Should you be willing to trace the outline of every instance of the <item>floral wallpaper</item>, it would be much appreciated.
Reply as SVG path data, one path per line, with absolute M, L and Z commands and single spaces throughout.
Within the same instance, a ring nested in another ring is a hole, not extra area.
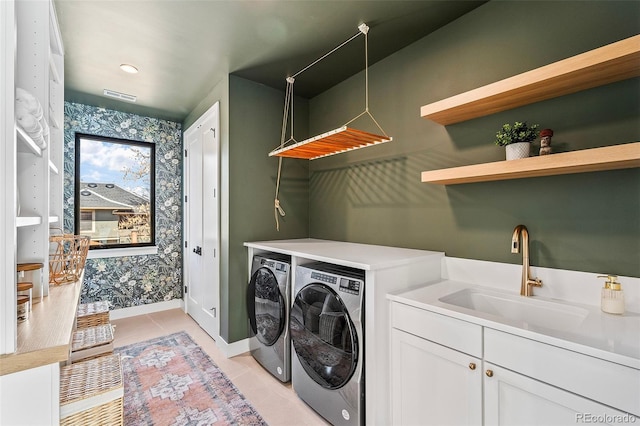
M 112 309 L 136 306 L 182 298 L 182 137 L 181 124 L 169 121 L 146 117 L 75 103 L 65 102 L 64 138 L 65 142 L 64 157 L 64 232 L 74 233 L 74 184 L 75 162 L 75 132 L 102 136 L 156 143 L 156 209 L 155 214 L 157 254 L 87 260 L 81 302 L 109 301 Z

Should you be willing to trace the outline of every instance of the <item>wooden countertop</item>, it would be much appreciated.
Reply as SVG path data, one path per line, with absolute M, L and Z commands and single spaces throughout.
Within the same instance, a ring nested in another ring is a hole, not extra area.
M 0 355 L 0 375 L 9 374 L 58 362 L 66 361 L 69 357 L 71 336 L 74 327 L 82 280 L 82 279 L 72 284 L 56 286 L 50 286 L 48 296 L 43 298 L 41 302 L 33 304 L 32 311 L 26 321 L 17 324 L 17 351 L 11 354 Z

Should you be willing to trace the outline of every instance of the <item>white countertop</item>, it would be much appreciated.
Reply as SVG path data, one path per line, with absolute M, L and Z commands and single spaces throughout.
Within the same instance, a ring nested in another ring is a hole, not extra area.
M 343 242 L 315 239 L 292 239 L 290 240 L 278 240 L 254 242 L 245 242 L 245 246 L 263 250 L 272 251 L 313 260 L 326 262 L 366 270 L 375 270 L 382 269 L 419 262 L 435 256 L 442 258 L 445 253 L 432 251 Z
M 533 325 L 522 321 L 517 321 L 442 302 L 439 299 L 458 291 L 470 288 L 487 289 L 475 285 L 459 281 L 441 280 L 404 293 L 387 295 L 388 299 L 483 326 L 599 358 L 640 370 L 640 313 L 628 312 L 622 315 L 613 315 L 602 312 L 599 307 L 534 296 L 530 298 L 564 304 L 570 307 L 578 307 L 589 312 L 579 326 L 563 330 Z M 495 288 L 487 290 L 496 292 Z

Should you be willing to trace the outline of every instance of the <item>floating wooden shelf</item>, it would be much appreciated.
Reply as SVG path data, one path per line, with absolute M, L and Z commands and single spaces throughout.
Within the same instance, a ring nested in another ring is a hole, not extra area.
M 336 154 L 373 145 L 388 142 L 392 140 L 392 138 L 358 130 L 344 126 L 309 139 L 294 144 L 287 147 L 274 150 L 268 156 L 276 156 L 292 158 L 308 159 L 311 160 Z
M 446 185 L 514 179 L 576 173 L 640 167 L 640 142 L 562 153 L 553 154 L 516 160 L 494 162 L 422 172 L 421 177 L 422 182 Z
M 622 80 L 640 76 L 640 35 L 631 37 L 533 70 L 439 101 L 421 107 L 421 116 L 443 125 L 453 124 L 572 93 Z

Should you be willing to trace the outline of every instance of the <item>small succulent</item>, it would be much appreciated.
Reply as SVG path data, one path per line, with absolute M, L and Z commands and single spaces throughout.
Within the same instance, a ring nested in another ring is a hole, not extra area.
M 525 122 L 516 122 L 513 125 L 509 124 L 504 124 L 501 129 L 496 134 L 496 139 L 494 143 L 499 146 L 505 146 L 513 143 L 522 142 L 530 142 L 536 139 L 538 135 L 537 130 L 539 126 L 538 124 L 529 125 Z

